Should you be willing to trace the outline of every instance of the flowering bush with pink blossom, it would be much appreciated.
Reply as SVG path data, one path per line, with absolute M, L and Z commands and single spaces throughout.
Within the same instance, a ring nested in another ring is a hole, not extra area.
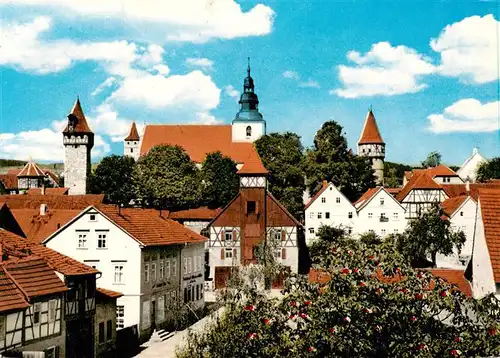
M 397 252 L 393 243 L 389 241 L 378 245 L 370 245 L 346 239 L 342 240 L 331 240 L 314 254 L 315 269 L 322 270 L 330 277 L 325 283 L 310 283 L 306 277 L 292 276 L 287 280 L 282 298 L 272 298 L 252 288 L 233 288 L 233 293 L 225 302 L 226 311 L 201 333 L 190 334 L 186 345 L 177 355 L 182 358 L 193 357 L 361 357 L 486 357 L 500 355 L 500 308 L 498 300 L 492 295 L 479 300 L 467 297 L 455 287 L 423 270 L 417 271 L 412 269 Z

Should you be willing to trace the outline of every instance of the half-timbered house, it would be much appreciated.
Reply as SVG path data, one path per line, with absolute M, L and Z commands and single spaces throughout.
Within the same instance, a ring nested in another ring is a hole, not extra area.
M 215 217 L 209 225 L 209 263 L 210 269 L 209 282 L 213 282 L 215 288 L 224 287 L 232 269 L 242 265 L 256 262 L 255 250 L 265 239 L 274 251 L 275 258 L 283 265 L 296 273 L 298 269 L 298 235 L 301 225 L 271 193 L 267 191 L 267 171 L 259 160 L 248 160 L 238 172 L 240 179 L 240 190 L 233 200 Z

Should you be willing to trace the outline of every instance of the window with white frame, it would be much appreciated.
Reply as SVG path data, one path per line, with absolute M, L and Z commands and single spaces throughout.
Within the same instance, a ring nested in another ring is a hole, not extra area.
M 56 319 L 56 308 L 57 300 L 49 300 L 48 315 L 48 322 L 54 322 Z
M 184 274 L 187 274 L 188 272 L 188 259 L 186 258 L 184 258 Z
M 352 227 L 349 227 L 347 228 L 348 234 L 352 234 L 352 230 L 353 231 Z
M 320 219 L 322 218 L 322 213 L 320 212 L 317 213 L 317 218 Z
M 373 218 L 373 213 L 368 213 L 368 218 L 371 219 Z
M 120 284 L 124 283 L 124 265 L 123 263 L 117 264 L 115 262 L 114 267 L 114 283 L 116 284 Z
M 348 218 L 351 219 L 353 218 L 353 212 L 348 212 Z
M 381 235 L 384 236 L 386 235 L 386 229 L 381 229 Z
M 382 196 L 382 198 L 380 198 L 380 204 L 382 207 L 385 203 L 385 200 Z
M 92 221 L 96 221 L 96 214 L 90 214 L 89 216 L 89 220 Z
M 87 232 L 77 232 L 78 236 L 78 248 L 80 249 L 87 248 Z
M 165 276 L 166 278 L 170 278 L 170 260 L 166 260 L 165 263 Z
M 398 229 L 394 229 L 394 233 L 398 233 Z
M 369 229 L 368 232 L 373 234 L 374 233 L 375 233 L 373 229 Z
M 339 204 L 340 204 L 340 197 L 336 197 L 336 203 Z
M 84 260 L 84 263 L 89 266 L 97 270 L 99 270 L 98 268 L 99 264 L 99 260 Z
M 393 218 L 394 220 L 398 220 L 399 214 L 398 216 L 398 212 L 394 212 L 393 214 Z
M 231 230 L 227 229 L 226 231 L 225 229 L 225 233 L 224 240 L 225 246 L 232 246 L 233 242 L 233 230 Z
M 122 305 L 117 305 L 116 308 L 116 325 L 117 329 L 125 328 L 124 327 L 124 306 Z
M 40 324 L 40 318 L 41 320 L 40 314 L 41 316 L 41 304 L 39 303 L 35 303 L 33 306 L 33 324 L 35 325 Z
M 188 273 L 192 273 L 193 271 L 192 262 L 193 264 L 192 260 L 193 261 L 192 257 L 189 257 L 188 260 Z
M 164 276 L 164 262 L 162 261 L 160 261 L 159 266 L 159 279 L 162 280 L 163 280 Z
M 145 282 L 149 282 L 150 277 L 149 276 L 149 264 L 145 264 L 144 267 L 144 278 Z
M 98 245 L 97 247 L 101 249 L 107 248 L 107 244 L 106 241 L 107 234 L 105 233 L 99 233 L 98 236 Z
M 309 228 L 309 232 L 312 234 L 316 233 L 315 232 L 315 229 L 313 228 Z
M 325 212 L 325 218 L 328 219 L 330 218 L 330 212 Z
M 326 203 L 326 198 L 324 197 L 322 197 L 321 200 L 322 203 Z
M 152 282 L 155 282 L 157 278 L 156 275 L 156 263 L 152 263 L 151 266 L 151 278 Z
M 310 217 L 311 219 L 314 218 L 314 212 L 310 212 Z
M 226 260 L 228 258 L 233 258 L 233 250 L 231 249 L 227 249 L 226 247 L 225 252 L 225 256 Z

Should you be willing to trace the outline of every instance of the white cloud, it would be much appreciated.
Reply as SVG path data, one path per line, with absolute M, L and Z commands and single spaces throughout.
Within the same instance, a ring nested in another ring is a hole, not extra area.
M 348 66 L 342 65 L 338 66 L 339 78 L 344 87 L 332 90 L 329 92 L 345 98 L 354 98 L 366 96 L 384 95 L 387 96 L 408 93 L 414 93 L 426 88 L 425 84 L 420 82 L 420 77 L 435 72 L 435 66 L 426 58 L 412 49 L 405 46 L 399 46 L 393 47 L 389 42 L 380 42 L 373 45 L 369 52 L 363 55 L 356 51 L 350 51 L 347 55 L 348 60 L 354 62 L 355 66 Z
M 282 77 L 290 79 L 294 79 L 297 80 L 299 79 L 299 75 L 296 71 L 290 70 L 286 70 L 288 71 L 283 72 Z
M 466 132 L 490 132 L 499 130 L 498 111 L 499 102 L 495 101 L 482 104 L 481 102 L 475 99 L 470 98 L 460 100 L 445 108 L 444 112 L 440 114 L 432 114 L 428 116 L 430 123 L 429 130 L 435 133 Z
M 163 38 L 167 40 L 178 41 L 203 42 L 213 38 L 229 39 L 239 37 L 266 35 L 271 32 L 275 15 L 274 11 L 268 6 L 258 4 L 245 13 L 235 0 L 185 0 L 181 1 L 165 0 L 91 0 L 79 1 L 57 0 L 0 0 L 0 3 L 15 5 L 29 5 L 44 9 L 50 6 L 51 13 L 70 17 L 73 21 L 75 13 L 86 18 L 99 18 L 108 21 L 117 20 L 122 28 L 128 26 L 142 33 L 153 30 L 157 32 L 161 31 Z
M 447 26 L 443 30 L 437 38 L 431 39 L 430 44 L 433 50 L 441 54 L 441 65 L 438 67 L 439 73 L 445 76 L 458 77 L 466 81 L 476 83 L 484 83 L 496 80 L 498 77 L 498 69 L 497 58 L 499 49 L 497 41 L 498 22 L 491 14 L 483 17 L 477 16 L 467 17 L 460 21 Z
M 49 30 L 52 25 L 52 20 L 47 17 L 37 17 L 32 22 L 3 24 L 2 46 L 0 48 L 0 64 L 22 70 L 42 74 L 57 72 L 67 69 L 76 61 L 98 61 L 108 64 L 122 64 L 130 63 L 139 58 L 135 44 L 124 41 L 85 43 L 78 44 L 68 40 L 44 41 L 40 39 L 41 35 Z
M 116 78 L 114 77 L 108 77 L 107 79 L 100 84 L 98 86 L 91 94 L 93 97 L 98 95 L 106 89 L 110 87 L 116 82 Z
M 118 112 L 114 109 L 112 105 L 108 103 L 104 103 L 96 108 L 94 116 L 86 116 L 93 131 L 97 133 L 102 133 L 108 135 L 112 142 L 121 142 L 125 138 L 129 131 L 131 126 L 132 120 L 123 119 L 118 117 Z
M 200 70 L 196 70 L 184 75 L 173 75 L 166 77 L 159 75 L 155 75 L 143 72 L 137 75 L 128 76 L 124 78 L 119 88 L 110 96 L 109 101 L 115 101 L 136 103 L 141 104 L 153 109 L 159 109 L 169 107 L 183 107 L 195 110 L 211 110 L 218 106 L 220 98 L 220 91 L 210 77 L 204 74 Z
M 320 84 L 317 81 L 309 79 L 308 81 L 302 82 L 299 83 L 299 87 L 308 88 L 320 88 Z
M 240 92 L 237 90 L 231 85 L 227 85 L 224 89 L 227 96 L 234 98 L 238 98 L 240 96 Z
M 61 133 L 62 129 L 61 124 L 65 121 L 54 121 L 51 128 L 46 128 L 38 130 L 26 131 L 15 133 L 4 133 L 0 135 L 0 157 L 22 160 L 28 160 L 31 156 L 34 160 L 49 161 L 64 161 L 64 147 L 62 143 L 62 137 Z M 110 148 L 109 144 L 105 142 L 101 136 L 96 135 L 94 140 L 95 144 L 92 153 L 93 158 L 100 157 L 110 152 Z
M 198 67 L 205 70 L 213 70 L 213 66 L 214 62 L 207 58 L 187 58 L 185 61 L 186 64 L 191 67 Z
M 153 65 L 153 69 L 157 71 L 158 73 L 158 74 L 166 76 L 167 75 L 170 73 L 170 68 L 165 64 L 158 64 L 154 66 Z
M 209 125 L 220 124 L 223 122 L 217 119 L 212 115 L 206 112 L 199 112 L 195 114 L 196 118 L 197 119 L 191 123 L 196 124 L 200 124 Z

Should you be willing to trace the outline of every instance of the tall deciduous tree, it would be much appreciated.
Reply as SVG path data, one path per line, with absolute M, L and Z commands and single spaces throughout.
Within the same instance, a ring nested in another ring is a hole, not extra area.
M 209 153 L 202 164 L 201 174 L 202 186 L 202 203 L 211 208 L 218 208 L 225 205 L 238 193 L 239 183 L 239 179 L 237 175 L 237 170 L 236 163 L 230 158 L 226 156 L 223 156 L 221 152 L 215 152 L 213 153 Z
M 357 200 L 367 189 L 375 186 L 373 171 L 369 159 L 364 157 L 355 155 L 348 148 L 347 141 L 340 125 L 334 121 L 329 121 L 324 123 L 322 127 L 315 135 L 313 148 L 306 152 L 305 165 L 305 169 L 307 177 L 307 184 L 311 196 L 315 194 L 321 187 L 323 180 L 331 181 L 334 185 L 338 187 L 346 197 L 352 201 Z
M 436 265 L 436 255 L 439 253 L 445 255 L 451 255 L 455 247 L 460 252 L 466 240 L 465 234 L 461 231 L 454 231 L 449 220 L 445 216 L 440 206 L 436 204 L 424 211 L 419 218 L 410 221 L 408 227 L 403 234 L 398 237 L 398 246 L 401 253 L 414 262 L 421 262 L 430 257 L 434 268 Z
M 500 157 L 496 157 L 488 161 L 483 163 L 478 167 L 477 172 L 477 180 L 481 182 L 485 182 L 492 179 L 500 179 Z
M 303 212 L 303 195 L 305 188 L 305 175 L 303 167 L 303 147 L 299 136 L 295 133 L 288 132 L 284 133 L 273 133 L 263 136 L 254 143 L 264 165 L 269 172 L 269 189 L 274 196 L 296 217 L 300 217 Z
M 135 163 L 133 158 L 126 156 L 111 155 L 103 158 L 89 178 L 89 189 L 92 194 L 104 194 L 108 202 L 127 205 L 135 196 L 135 191 L 133 175 Z
M 424 168 L 435 167 L 441 164 L 441 158 L 442 158 L 441 154 L 437 151 L 432 151 L 434 152 L 429 153 L 427 157 L 421 164 L 422 167 Z
M 161 209 L 176 210 L 197 206 L 200 198 L 200 187 L 199 172 L 194 163 L 186 152 L 180 146 L 160 145 L 153 148 L 145 155 L 140 157 L 136 165 L 136 170 L 135 175 L 138 192 L 139 197 L 145 205 L 154 206 Z

